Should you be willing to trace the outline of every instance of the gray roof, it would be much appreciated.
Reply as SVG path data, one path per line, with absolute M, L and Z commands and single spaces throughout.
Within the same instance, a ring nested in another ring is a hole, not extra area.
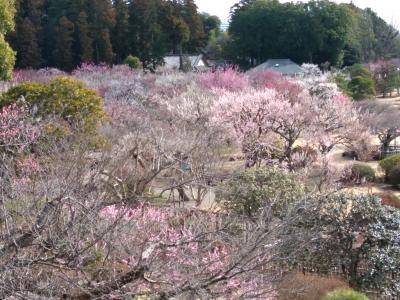
M 284 75 L 291 75 L 302 74 L 305 72 L 304 71 L 300 66 L 289 59 L 270 59 L 268 60 L 262 64 L 250 70 L 251 72 L 255 71 L 259 71 L 268 70 L 280 73 Z
M 172 56 L 168 56 L 164 57 L 165 67 L 169 69 L 179 69 L 180 63 L 180 59 L 179 55 L 174 55 Z M 194 56 L 184 56 L 184 59 L 189 59 L 193 68 L 204 67 L 206 67 L 206 62 L 205 62 L 202 54 Z

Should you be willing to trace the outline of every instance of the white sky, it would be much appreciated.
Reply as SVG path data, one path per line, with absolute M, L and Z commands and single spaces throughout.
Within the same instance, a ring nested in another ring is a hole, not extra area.
M 370 7 L 373 10 L 381 17 L 398 28 L 400 28 L 400 0 L 353 0 L 354 4 L 362 8 Z M 200 12 L 206 12 L 220 17 L 223 23 L 227 23 L 230 7 L 240 0 L 195 0 Z M 343 1 L 339 0 L 333 0 L 336 2 L 349 3 L 350 0 Z M 281 0 L 281 2 L 291 2 L 289 1 Z

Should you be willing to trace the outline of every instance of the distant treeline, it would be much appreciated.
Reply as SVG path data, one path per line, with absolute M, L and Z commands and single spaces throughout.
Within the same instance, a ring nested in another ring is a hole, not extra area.
M 6 37 L 17 54 L 16 68 L 56 67 L 68 71 L 83 63 L 121 63 L 129 54 L 138 57 L 145 68 L 152 69 L 163 62 L 162 58 L 168 53 L 191 53 L 203 51 L 211 58 L 228 60 L 244 67 L 250 67 L 271 58 L 290 58 L 298 63 L 309 62 L 320 64 L 326 63 L 337 67 L 384 58 L 398 57 L 400 53 L 399 32 L 369 9 L 362 10 L 351 4 L 336 4 L 327 0 L 313 1 L 306 3 L 281 3 L 277 0 L 241 0 L 231 9 L 231 20 L 228 32 L 219 32 L 220 21 L 217 17 L 199 13 L 194 0 L 16 0 L 16 29 Z
M 400 56 L 400 41 L 397 30 L 386 22 L 370 9 L 363 10 L 352 4 L 337 4 L 327 0 L 290 3 L 281 3 L 277 0 L 242 0 L 232 8 L 230 25 L 229 30 L 231 38 L 231 53 L 235 59 L 245 65 L 254 65 L 269 58 L 290 58 L 298 63 L 307 62 L 322 64 L 326 62 L 339 67 L 379 59 Z
M 45 66 L 51 66 L 66 70 L 70 70 L 84 62 L 103 63 L 119 63 L 130 54 L 139 57 L 145 67 L 152 67 L 160 63 L 165 54 L 171 52 L 196 52 L 207 44 L 207 31 L 220 26 L 219 19 L 206 14 L 200 15 L 193 0 L 176 0 L 172 1 L 156 0 L 16 0 L 17 15 L 16 20 L 16 30 L 7 37 L 12 47 L 17 53 L 17 59 L 16 68 L 37 68 Z

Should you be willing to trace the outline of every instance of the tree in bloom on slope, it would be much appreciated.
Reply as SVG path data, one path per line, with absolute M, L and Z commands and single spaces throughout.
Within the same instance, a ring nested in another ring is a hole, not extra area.
M 265 139 L 266 135 L 272 133 L 280 138 L 284 142 L 283 153 L 280 158 L 280 163 L 284 162 L 290 170 L 296 169 L 295 145 L 303 138 L 307 140 L 309 145 L 317 145 L 321 153 L 326 154 L 337 144 L 350 142 L 354 137 L 355 129 L 358 129 L 358 118 L 357 111 L 353 110 L 350 103 L 340 95 L 325 93 L 311 93 L 305 85 L 288 81 L 280 81 L 266 89 L 245 91 L 241 93 L 224 93 L 215 104 L 215 113 L 214 120 L 219 124 L 226 126 L 235 136 L 245 153 L 250 152 L 261 143 L 266 144 L 266 148 L 273 148 L 271 141 Z

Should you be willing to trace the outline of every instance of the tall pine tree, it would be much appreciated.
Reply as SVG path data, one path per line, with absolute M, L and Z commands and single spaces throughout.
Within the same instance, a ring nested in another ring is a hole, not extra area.
M 55 29 L 55 41 L 53 53 L 53 58 L 56 67 L 69 71 L 71 71 L 75 66 L 73 56 L 72 48 L 73 44 L 74 24 L 66 17 L 62 16 L 59 21 Z
M 115 13 L 112 4 L 111 0 L 87 0 L 86 5 L 86 11 L 91 28 L 91 35 L 93 39 L 94 57 L 94 62 L 99 63 L 105 63 L 112 64 L 113 54 L 112 45 L 110 37 L 110 33 L 115 25 Z
M 130 34 L 129 27 L 129 16 L 128 5 L 126 0 L 114 0 L 114 7 L 116 19 L 115 27 L 113 28 L 112 35 L 112 41 L 113 49 L 116 55 L 116 63 L 121 63 L 130 53 L 130 49 L 129 38 Z
M 41 47 L 42 41 L 42 30 L 43 0 L 17 0 L 16 3 L 17 12 L 16 19 L 16 31 L 8 35 L 8 38 L 12 46 L 17 51 L 17 61 L 16 66 L 19 68 L 37 68 L 41 66 L 42 62 L 42 51 Z
M 183 5 L 183 10 L 182 14 L 185 21 L 190 29 L 190 37 L 186 45 L 188 53 L 189 52 L 195 53 L 198 52 L 200 48 L 204 47 L 206 43 L 206 36 L 204 32 L 204 28 L 201 15 L 198 13 L 198 9 L 196 4 L 195 4 L 194 0 L 183 0 L 182 7 Z
M 129 7 L 130 11 L 130 29 L 132 54 L 139 57 L 143 65 L 143 68 L 153 71 L 155 67 L 163 62 L 163 57 L 166 53 L 165 40 L 165 36 L 158 21 L 158 4 L 156 0 L 132 0 Z
M 42 60 L 41 52 L 38 41 L 38 34 L 37 30 L 32 22 L 27 16 L 22 23 L 18 24 L 17 30 L 18 38 L 16 46 L 17 54 L 17 68 L 38 68 L 41 66 Z
M 77 23 L 78 37 L 79 48 L 78 63 L 89 63 L 93 61 L 93 40 L 90 34 L 90 29 L 87 18 L 87 14 L 83 11 L 79 14 Z

